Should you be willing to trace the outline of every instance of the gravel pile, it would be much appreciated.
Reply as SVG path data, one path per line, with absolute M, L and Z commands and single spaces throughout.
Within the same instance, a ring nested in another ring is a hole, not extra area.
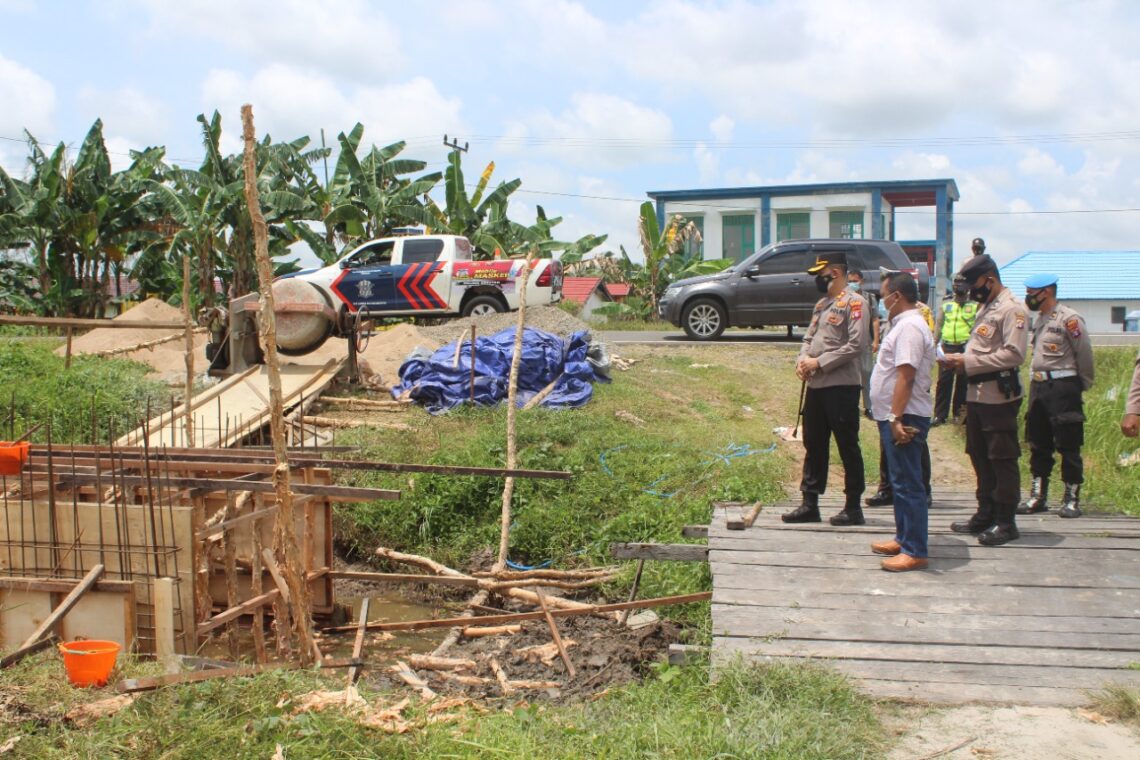
M 517 324 L 517 312 L 503 312 L 464 319 L 455 319 L 441 325 L 429 327 L 422 326 L 418 328 L 418 332 L 444 345 L 469 334 L 471 324 L 476 324 L 477 336 L 488 336 L 507 328 L 514 328 Z M 525 324 L 529 327 L 533 327 L 564 338 L 576 332 L 590 330 L 590 326 L 585 322 L 555 306 L 527 307 Z

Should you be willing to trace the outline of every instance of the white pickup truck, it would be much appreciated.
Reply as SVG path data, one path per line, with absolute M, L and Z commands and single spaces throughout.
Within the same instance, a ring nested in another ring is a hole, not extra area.
M 472 261 L 472 245 L 466 237 L 450 235 L 425 235 L 376 239 L 359 245 L 333 264 L 317 269 L 304 270 L 276 279 L 273 289 L 278 319 L 278 347 L 289 353 L 305 353 L 315 349 L 331 335 L 341 334 L 354 317 L 363 312 L 371 316 L 414 316 L 453 317 L 516 310 L 520 304 L 517 284 L 526 261 L 518 259 Z M 527 306 L 552 304 L 561 300 L 562 268 L 556 259 L 533 260 L 527 283 Z

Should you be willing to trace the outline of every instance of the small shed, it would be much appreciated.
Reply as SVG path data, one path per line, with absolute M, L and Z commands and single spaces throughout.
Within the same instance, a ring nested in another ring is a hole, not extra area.
M 569 302 L 581 305 L 580 316 L 584 319 L 588 319 L 596 308 L 615 300 L 610 293 L 604 280 L 600 277 L 566 277 L 563 281 L 562 298 Z
M 1025 295 L 1024 280 L 1032 274 L 1049 273 L 1058 275 L 1058 298 L 1083 316 L 1090 333 L 1111 333 L 1124 331 L 1127 314 L 1140 308 L 1140 250 L 1075 250 L 1071 251 L 1029 251 L 1000 268 L 1002 282 L 1020 299 Z
M 628 283 L 606 283 L 606 288 L 615 302 L 622 303 L 626 300 L 631 291 L 632 286 Z

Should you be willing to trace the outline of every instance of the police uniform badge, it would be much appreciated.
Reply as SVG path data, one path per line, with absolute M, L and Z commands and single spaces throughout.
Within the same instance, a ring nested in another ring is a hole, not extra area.
M 1016 329 L 1024 329 L 1026 324 L 1026 320 L 1024 316 L 1018 315 L 1016 319 Z
M 850 313 L 852 320 L 860 320 L 862 313 L 862 302 L 858 300 L 853 300 L 851 304 Z
M 1071 318 L 1065 322 L 1065 327 L 1071 337 L 1075 339 L 1081 337 L 1081 328 L 1079 319 L 1075 318 Z
M 980 324 L 974 329 L 977 335 L 983 338 L 988 338 L 992 333 L 991 327 L 987 324 Z

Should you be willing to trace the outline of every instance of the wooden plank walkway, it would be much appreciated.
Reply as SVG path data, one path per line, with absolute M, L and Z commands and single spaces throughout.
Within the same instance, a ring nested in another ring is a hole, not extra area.
M 223 381 L 195 396 L 191 405 L 195 423 L 195 445 L 204 448 L 229 447 L 269 422 L 269 401 L 268 370 L 265 365 L 256 365 Z M 286 412 L 304 399 L 309 400 L 319 395 L 332 381 L 343 366 L 344 360 L 331 359 L 321 364 L 303 363 L 284 363 L 280 368 L 283 401 Z M 154 410 L 160 413 L 143 426 L 122 436 L 117 442 L 118 446 L 142 446 L 145 431 L 152 445 L 186 446 L 185 407 L 180 405 L 173 410 Z
M 713 578 L 713 663 L 723 663 L 737 656 L 768 660 L 820 660 L 850 675 L 873 696 L 944 703 L 989 702 L 1049 705 L 1087 704 L 1089 692 L 1112 682 L 1140 686 L 1140 519 L 1095 514 L 1068 521 L 1051 514 L 1017 517 L 1022 539 L 1002 547 L 981 547 L 972 536 L 951 533 L 948 524 L 974 513 L 973 493 L 937 492 L 930 520 L 930 568 L 900 575 L 882 571 L 868 544 L 894 535 L 892 507 L 866 509 L 867 526 L 835 529 L 825 521 L 841 507 L 838 495 L 822 500 L 823 524 L 785 525 L 779 518 L 793 503 L 766 507 L 749 530 L 727 531 L 725 509 L 716 509 L 709 530 L 709 560 Z

